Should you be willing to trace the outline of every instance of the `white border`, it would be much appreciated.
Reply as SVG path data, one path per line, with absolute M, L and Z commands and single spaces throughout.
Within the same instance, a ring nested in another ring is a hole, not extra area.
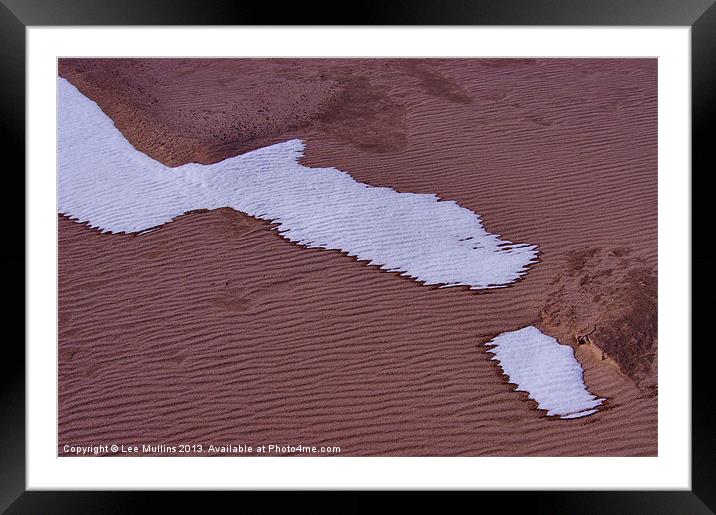
M 652 28 L 121 28 L 60 28 L 32 27 L 27 29 L 27 257 L 27 489 L 60 488 L 84 489 L 213 488 L 397 488 L 572 489 L 690 489 L 690 424 L 691 412 L 690 377 L 690 31 L 688 27 Z M 55 164 L 56 144 L 56 60 L 57 56 L 382 56 L 587 57 L 623 56 L 659 58 L 659 385 L 659 458 L 160 458 L 57 458 L 56 346 L 57 249 Z

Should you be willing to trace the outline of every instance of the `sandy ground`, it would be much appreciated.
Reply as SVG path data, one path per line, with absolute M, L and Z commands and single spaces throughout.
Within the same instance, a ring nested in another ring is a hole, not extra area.
M 65 444 L 292 444 L 341 446 L 341 455 L 640 456 L 657 454 L 656 316 L 657 224 L 657 61 L 648 60 L 60 60 L 59 72 L 102 107 L 136 148 L 171 166 L 193 161 L 211 163 L 251 149 L 297 137 L 307 142 L 304 165 L 337 167 L 363 182 L 410 192 L 435 193 L 480 213 L 488 230 L 512 241 L 539 244 L 541 260 L 524 279 L 505 289 L 476 293 L 462 288 L 436 289 L 369 267 L 331 251 L 302 249 L 280 238 L 267 224 L 228 209 L 188 214 L 148 235 L 105 235 L 59 216 L 59 454 Z M 604 410 L 583 419 L 555 421 L 506 380 L 481 344 L 501 332 L 531 324 L 575 348 L 590 392 L 608 399 Z

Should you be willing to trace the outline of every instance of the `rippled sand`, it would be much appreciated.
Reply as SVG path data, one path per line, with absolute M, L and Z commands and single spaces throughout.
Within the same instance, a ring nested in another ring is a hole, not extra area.
M 430 287 L 367 266 L 332 251 L 299 248 L 270 230 L 269 224 L 227 209 L 187 214 L 159 230 L 141 236 L 105 234 L 59 217 L 60 342 L 59 347 L 59 444 L 227 441 L 245 443 L 340 445 L 343 455 L 657 455 L 655 341 L 645 367 L 619 369 L 642 343 L 633 338 L 608 341 L 603 354 L 598 335 L 611 338 L 602 323 L 581 346 L 576 342 L 604 320 L 619 320 L 621 334 L 653 318 L 636 316 L 654 306 L 639 288 L 656 273 L 656 60 L 311 61 L 99 61 L 61 60 L 60 73 L 101 106 L 135 147 L 170 167 L 190 162 L 213 163 L 245 151 L 298 137 L 306 142 L 305 166 L 345 169 L 358 181 L 403 192 L 434 193 L 480 214 L 487 230 L 507 240 L 539 245 L 541 262 L 513 286 L 487 293 Z M 508 382 L 482 344 L 502 332 L 532 325 L 574 347 L 590 393 L 607 399 L 599 413 L 574 420 L 554 420 Z

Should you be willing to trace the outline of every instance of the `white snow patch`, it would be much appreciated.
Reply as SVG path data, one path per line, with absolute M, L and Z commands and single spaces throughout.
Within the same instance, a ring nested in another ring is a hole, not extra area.
M 557 340 L 540 332 L 536 327 L 529 326 L 519 330 L 502 333 L 486 344 L 494 346 L 487 351 L 494 354 L 493 360 L 497 360 L 510 382 L 517 385 L 517 390 L 528 392 L 530 398 L 537 402 L 539 408 L 547 411 L 547 415 L 556 416 L 565 419 L 582 417 L 595 413 L 604 399 L 597 398 L 588 391 L 583 381 L 583 370 L 576 358 L 571 347 L 559 344 Z
M 281 236 L 302 246 L 343 251 L 358 259 L 428 284 L 448 286 L 465 285 L 473 289 L 501 287 L 518 280 L 537 259 L 536 245 L 515 244 L 485 230 L 479 215 L 451 201 L 444 201 L 431 194 L 401 193 L 386 187 L 375 187 L 355 181 L 350 175 L 334 168 L 309 168 L 297 163 L 305 148 L 301 140 L 292 140 L 266 147 L 210 165 L 191 164 L 170 168 L 142 153 L 132 146 L 99 107 L 63 78 L 59 78 L 58 152 L 59 168 L 59 212 L 104 232 L 140 233 L 164 224 L 189 211 L 229 207 L 260 219 L 276 223 Z

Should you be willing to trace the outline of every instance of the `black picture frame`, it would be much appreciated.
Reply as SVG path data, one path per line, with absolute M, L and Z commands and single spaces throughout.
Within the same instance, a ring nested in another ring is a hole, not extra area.
M 5 211 L 8 217 L 25 210 L 24 179 L 25 152 L 25 29 L 30 26 L 95 25 L 540 25 L 690 26 L 691 30 L 692 116 L 692 242 L 699 235 L 707 235 L 709 204 L 698 200 L 709 193 L 707 187 L 694 188 L 695 177 L 703 186 L 703 177 L 715 169 L 708 128 L 713 123 L 716 104 L 716 7 L 713 0 L 509 0 L 440 2 L 436 0 L 355 2 L 355 9 L 314 9 L 302 3 L 278 7 L 268 2 L 230 2 L 154 0 L 0 0 L 0 59 L 3 78 L 0 82 L 0 138 L 12 165 L 3 171 L 13 188 L 8 187 L 7 201 L 18 203 Z M 183 511 L 207 511 L 209 493 L 165 492 L 113 492 L 25 491 L 25 354 L 19 338 L 25 334 L 25 265 L 25 226 L 13 221 L 3 224 L 7 244 L 2 254 L 7 292 L 18 293 L 18 297 L 6 295 L 5 328 L 13 328 L 4 342 L 0 394 L 0 509 L 10 513 L 136 513 L 175 505 Z M 493 503 L 502 511 L 523 510 L 522 503 L 540 513 L 605 513 L 696 514 L 716 512 L 716 411 L 711 404 L 709 342 L 703 326 L 710 306 L 708 294 L 714 287 L 713 271 L 716 257 L 708 254 L 708 245 L 692 246 L 692 284 L 692 491 L 478 492 L 480 508 Z M 308 499 L 316 493 L 295 492 L 272 498 L 272 502 L 289 497 L 295 511 L 317 511 L 321 505 L 333 511 L 348 512 L 370 511 L 384 504 L 381 494 L 350 493 L 336 504 Z M 429 500 L 421 493 L 414 493 L 409 500 L 443 512 L 466 502 L 463 494 Z M 240 507 L 258 494 L 226 492 L 212 495 L 212 500 L 236 502 L 235 496 L 242 496 Z

